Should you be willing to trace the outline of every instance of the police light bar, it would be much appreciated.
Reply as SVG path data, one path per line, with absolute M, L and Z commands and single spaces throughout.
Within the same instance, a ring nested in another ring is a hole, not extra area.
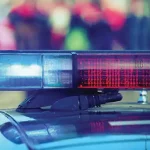
M 119 51 L 109 51 L 83 52 L 79 52 L 54 51 L 50 52 L 6 52 L 0 53 L 0 90 L 16 90 L 39 89 L 71 88 L 86 89 L 90 88 L 95 89 L 101 89 L 110 88 L 123 90 L 126 89 L 150 89 L 150 53 L 145 51 L 141 52 Z

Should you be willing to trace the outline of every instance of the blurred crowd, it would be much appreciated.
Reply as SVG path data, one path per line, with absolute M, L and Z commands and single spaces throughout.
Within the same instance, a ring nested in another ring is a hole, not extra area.
M 1 14 L 0 17 L 0 50 L 150 50 L 150 0 L 1 0 L 0 3 Z

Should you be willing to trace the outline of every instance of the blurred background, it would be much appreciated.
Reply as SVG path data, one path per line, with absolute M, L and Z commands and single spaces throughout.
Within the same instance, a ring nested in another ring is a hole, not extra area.
M 150 50 L 150 0 L 79 0 L 0 0 L 0 7 L 1 11 L 0 16 L 0 50 L 19 50 L 17 49 L 26 50 L 38 50 L 36 49 L 45 50 L 112 50 Z
M 63 50 L 86 50 L 90 51 L 97 50 L 140 50 L 138 51 L 146 50 L 150 50 L 150 0 L 80 0 L 0 0 L 0 50 Z M 0 92 L 0 108 L 13 108 L 25 98 L 25 92 Z M 127 100 L 133 99 L 137 100 L 138 93 L 128 92 L 124 94 Z M 13 104 L 9 103 L 13 100 Z

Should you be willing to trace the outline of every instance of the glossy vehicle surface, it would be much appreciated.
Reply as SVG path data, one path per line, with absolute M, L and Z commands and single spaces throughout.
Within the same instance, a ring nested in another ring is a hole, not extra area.
M 21 113 L 14 111 L 16 110 L 5 111 L 1 111 L 0 116 L 0 146 L 5 150 L 9 150 L 13 149 L 18 150 L 38 149 L 38 150 L 61 149 L 92 149 L 115 149 L 122 150 L 126 149 L 135 150 L 150 150 L 150 114 L 149 105 L 139 105 L 121 104 L 114 104 L 104 105 L 99 108 L 94 108 L 86 111 L 78 112 L 59 111 L 55 112 L 55 111 L 37 109 L 31 110 L 27 112 Z

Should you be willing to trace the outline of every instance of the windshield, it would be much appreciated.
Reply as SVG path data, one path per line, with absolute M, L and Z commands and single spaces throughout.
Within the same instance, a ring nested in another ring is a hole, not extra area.
M 0 51 L 11 50 L 13 52 L 17 50 L 64 50 L 71 51 L 76 50 L 81 51 L 93 51 L 100 50 L 104 51 L 109 50 L 115 51 L 116 50 L 127 51 L 125 50 L 137 51 L 150 50 L 150 0 L 114 0 L 112 3 L 112 0 L 0 0 L 0 9 L 3 11 L 0 14 Z M 6 92 L 0 91 L 0 109 L 5 109 L 16 108 L 26 97 L 26 92 L 22 91 L 23 92 Z M 123 102 L 134 102 L 136 103 L 139 97 L 139 91 L 123 91 Z

